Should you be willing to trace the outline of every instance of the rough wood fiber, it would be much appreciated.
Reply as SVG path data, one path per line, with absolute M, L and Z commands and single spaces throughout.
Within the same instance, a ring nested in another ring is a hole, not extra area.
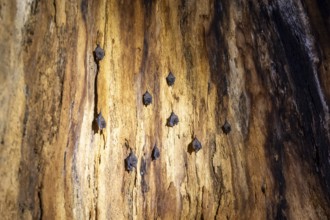
M 330 73 L 330 4 L 325 0 L 234 1 L 230 0 L 198 1 L 134 1 L 98 0 L 10 1 L 0 0 L 0 152 L 0 210 L 2 219 L 327 219 L 330 215 L 330 135 L 329 131 Z M 136 171 L 126 172 L 124 160 L 132 150 L 139 160 Z M 98 42 L 105 51 L 105 57 L 97 65 L 92 54 Z M 197 153 L 189 151 L 188 147 L 196 134 L 203 147 Z M 98 130 L 94 120 L 100 111 L 105 119 L 106 127 L 102 132 Z M 173 110 L 180 119 L 175 127 L 166 127 L 166 121 Z M 152 95 L 152 105 L 144 106 L 141 99 L 146 90 Z M 167 86 L 166 77 L 171 70 L 176 78 L 173 86 Z M 231 124 L 231 131 L 226 136 L 221 128 L 226 120 Z M 161 155 L 157 160 L 152 160 L 152 151 L 156 143 Z

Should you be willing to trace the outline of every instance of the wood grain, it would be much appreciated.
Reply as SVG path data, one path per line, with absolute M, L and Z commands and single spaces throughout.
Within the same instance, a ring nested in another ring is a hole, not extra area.
M 329 117 L 330 85 L 330 43 L 329 3 L 325 0 L 311 1 L 278 0 L 220 1 L 164 1 L 156 0 L 134 1 L 97 0 L 11 1 L 0 0 L 0 131 L 0 176 L 2 180 L 0 191 L 1 214 L 4 219 L 327 219 L 330 215 L 330 122 Z M 138 158 L 137 170 L 126 172 L 124 160 L 132 150 Z M 98 43 L 105 50 L 105 57 L 97 65 L 92 54 Z M 102 132 L 95 127 L 95 118 L 100 111 L 108 124 Z M 196 153 L 188 149 L 195 135 L 202 144 L 202 149 Z M 173 127 L 165 126 L 172 111 L 179 117 L 179 124 Z M 152 96 L 152 104 L 144 107 L 142 97 L 147 90 Z M 166 84 L 166 77 L 170 71 L 176 76 L 175 84 L 171 87 Z M 160 158 L 153 160 L 151 154 L 155 144 L 160 149 Z M 231 124 L 231 132 L 224 135 L 222 127 L 226 120 Z

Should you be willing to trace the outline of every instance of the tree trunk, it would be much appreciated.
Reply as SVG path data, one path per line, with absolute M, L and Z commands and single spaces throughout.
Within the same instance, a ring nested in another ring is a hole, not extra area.
M 15 1 L 0 0 L 0 137 L 0 175 L 1 179 L 0 198 L 2 219 L 326 219 L 330 217 L 330 120 L 329 116 L 330 88 L 330 3 L 326 0 L 251 0 L 247 1 L 215 0 L 167 1 L 67 0 L 41 1 L 37 0 Z M 137 166 L 130 172 L 126 171 L 125 160 L 132 150 L 138 160 Z M 92 53 L 98 43 L 105 52 L 105 57 L 97 63 Z M 166 125 L 172 111 L 179 117 L 179 123 L 172 127 Z M 99 130 L 95 119 L 101 111 L 107 127 Z M 143 95 L 147 90 L 152 96 L 152 104 L 143 106 Z M 194 152 L 192 143 L 194 136 L 201 142 L 202 148 Z M 176 78 L 173 86 L 168 86 L 166 78 L 170 71 Z M 156 160 L 152 160 L 152 150 L 156 144 L 161 156 Z

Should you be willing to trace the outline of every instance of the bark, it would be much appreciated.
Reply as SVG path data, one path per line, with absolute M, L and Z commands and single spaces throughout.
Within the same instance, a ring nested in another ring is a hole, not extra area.
M 330 3 L 325 0 L 249 0 L 167 1 L 65 0 L 43 1 L 36 0 L 16 1 L 0 0 L 0 156 L 0 210 L 3 219 L 327 219 L 330 215 L 330 124 L 329 115 L 330 89 Z M 124 161 L 132 149 L 138 160 L 137 168 L 127 173 Z M 105 57 L 97 65 L 92 53 L 98 43 L 105 50 Z M 94 120 L 100 111 L 104 117 L 107 127 L 100 132 Z M 179 123 L 173 127 L 165 126 L 172 111 L 179 117 Z M 142 99 L 146 89 L 152 96 L 152 104 L 144 107 Z M 196 152 L 191 149 L 194 136 L 202 143 L 202 149 Z M 171 70 L 176 78 L 173 86 L 167 86 L 166 77 Z M 160 149 L 160 158 L 152 160 L 152 151 L 155 144 Z M 226 135 L 222 128 L 226 120 L 231 126 L 231 131 Z

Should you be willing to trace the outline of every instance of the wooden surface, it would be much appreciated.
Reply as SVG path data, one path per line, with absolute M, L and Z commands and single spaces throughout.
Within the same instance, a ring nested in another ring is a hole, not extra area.
M 167 1 L 65 0 L 43 1 L 36 0 L 16 1 L 0 0 L 0 187 L 0 210 L 2 219 L 327 219 L 330 215 L 330 121 L 329 117 L 330 85 L 330 3 L 325 0 L 281 0 L 245 1 L 217 0 Z M 138 159 L 137 170 L 126 172 L 124 161 L 132 149 Z M 108 126 L 101 132 L 96 128 L 94 119 L 101 110 Z M 105 51 L 105 56 L 97 66 L 92 53 L 98 43 Z M 187 149 L 195 136 L 201 141 L 202 149 L 196 153 Z M 166 122 L 172 111 L 180 118 L 177 126 L 167 127 Z M 141 101 L 146 89 L 153 96 L 153 103 L 146 107 Z M 175 84 L 170 88 L 166 83 L 166 77 L 170 71 L 176 76 Z M 153 161 L 150 155 L 155 144 L 160 150 L 160 159 Z M 231 124 L 231 132 L 226 135 L 221 128 L 226 120 Z M 146 163 L 146 171 L 141 175 L 142 162 Z

